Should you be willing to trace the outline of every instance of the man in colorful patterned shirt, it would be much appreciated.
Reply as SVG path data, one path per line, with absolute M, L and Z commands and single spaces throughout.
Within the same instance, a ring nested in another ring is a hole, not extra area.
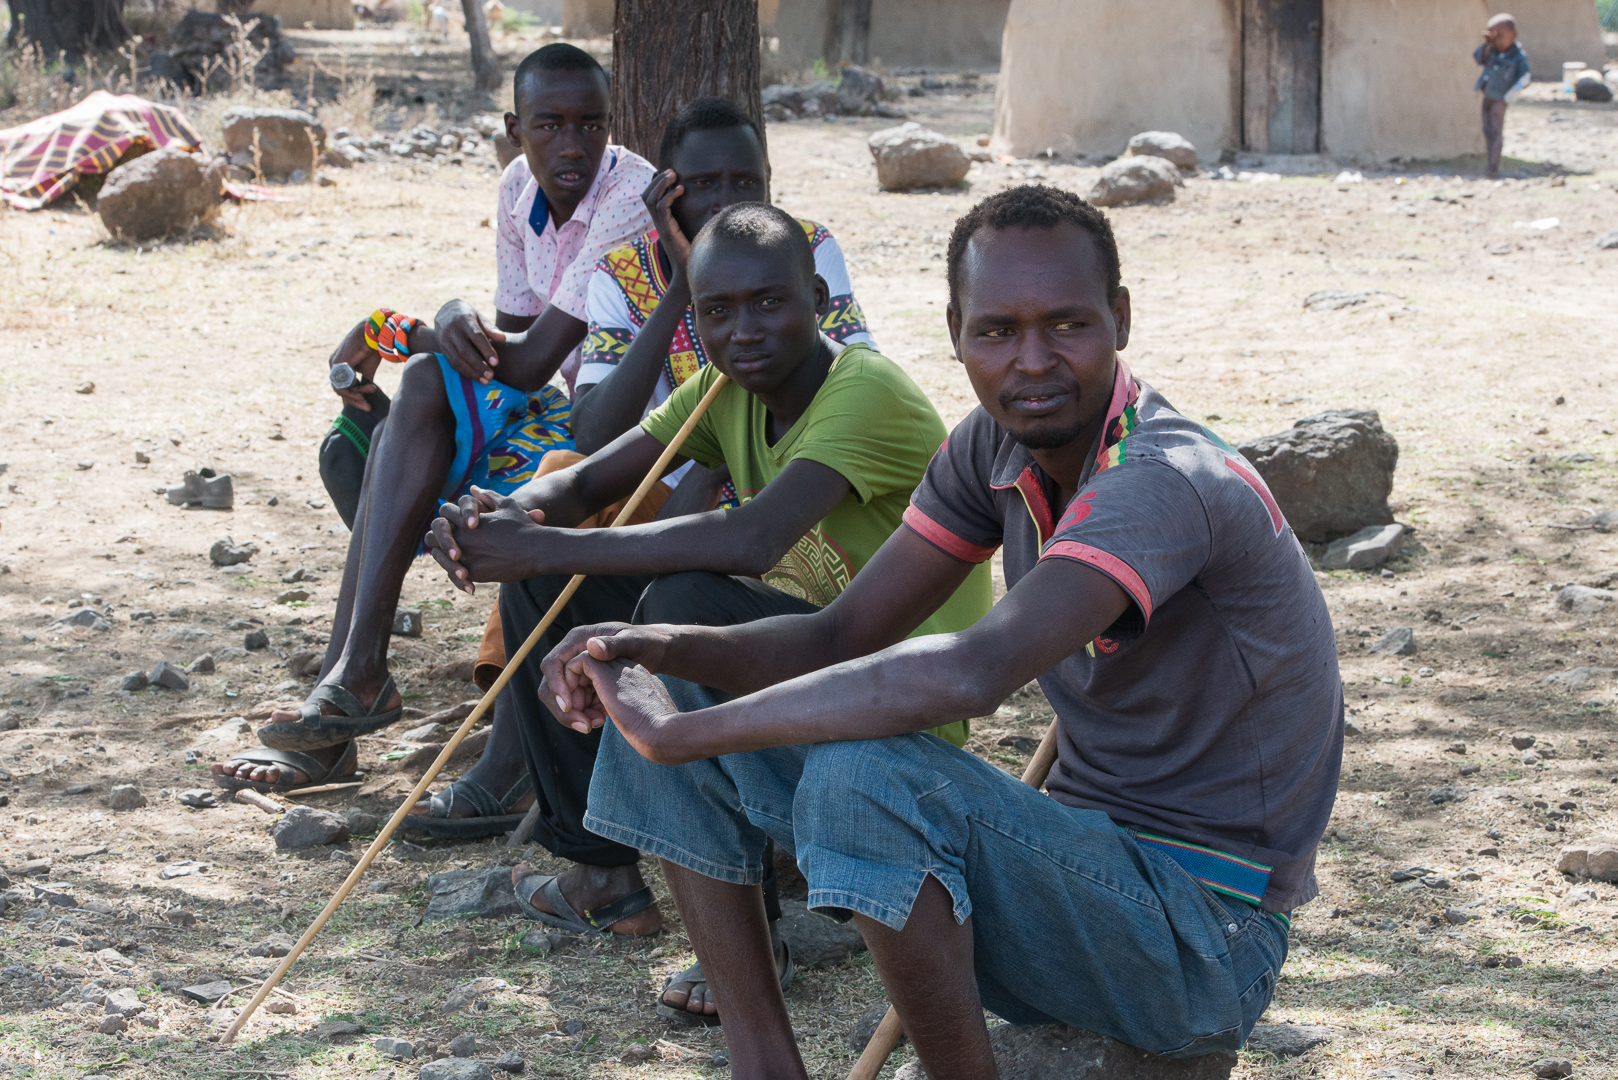
M 1341 765 L 1344 702 L 1330 617 L 1308 560 L 1262 480 L 1230 445 L 1178 412 L 1121 361 L 1133 315 L 1107 218 L 1069 192 L 1026 185 L 989 197 L 958 221 L 949 243 L 949 332 L 981 406 L 957 426 L 931 463 L 900 528 L 833 603 L 811 616 L 725 627 L 612 625 L 578 630 L 542 663 L 548 689 L 572 731 L 604 729 L 585 824 L 595 834 L 658 855 L 727 1032 L 735 1077 L 805 1077 L 758 913 L 759 854 L 767 837 L 795 853 L 812 907 L 855 920 L 927 1075 L 938 1080 L 986 1080 L 996 1075 L 982 1009 L 1018 1024 L 1066 1023 L 1174 1058 L 1238 1049 L 1269 1002 L 1288 949 L 1288 913 L 1316 896 L 1315 852 L 1332 810 Z M 1034 677 L 1057 713 L 1056 760 L 1044 795 L 983 760 L 920 732 L 936 722 L 984 714 Z M 943 594 L 1002 548 L 1008 592 L 989 614 L 962 632 L 902 640 Z M 703 700 L 694 683 L 737 696 Z

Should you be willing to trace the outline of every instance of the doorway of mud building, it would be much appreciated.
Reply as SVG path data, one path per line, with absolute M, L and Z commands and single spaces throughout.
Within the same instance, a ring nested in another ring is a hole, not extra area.
M 1310 154 L 1319 152 L 1321 70 L 1322 64 L 1322 0 L 1242 0 L 1242 138 L 1244 149 L 1261 154 Z

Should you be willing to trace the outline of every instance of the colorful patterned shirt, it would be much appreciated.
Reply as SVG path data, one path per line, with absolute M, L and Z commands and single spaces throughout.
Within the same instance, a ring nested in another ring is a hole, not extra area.
M 505 170 L 500 183 L 496 222 L 497 280 L 495 307 L 509 315 L 538 315 L 550 304 L 587 323 L 587 292 L 594 268 L 604 255 L 650 228 L 650 219 L 641 195 L 657 172 L 648 161 L 622 147 L 609 144 L 587 193 L 568 221 L 558 227 L 548 212 L 542 192 L 524 156 L 519 155 Z M 579 365 L 581 351 L 575 350 L 563 364 L 562 371 L 571 391 Z

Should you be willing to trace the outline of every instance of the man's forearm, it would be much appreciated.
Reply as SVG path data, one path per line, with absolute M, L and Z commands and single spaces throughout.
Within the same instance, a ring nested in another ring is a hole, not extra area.
M 637 422 L 652 394 L 690 298 L 682 279 L 677 279 L 634 339 L 620 362 L 609 375 L 575 402 L 572 417 L 575 446 L 583 453 L 592 453 L 608 444 Z
M 531 393 L 545 386 L 559 369 L 566 358 L 583 339 L 588 325 L 552 304 L 545 309 L 524 332 L 525 337 L 515 342 L 497 343 L 495 347 L 500 363 L 495 369 L 495 378 L 509 386 Z
M 650 575 L 702 570 L 725 574 L 759 574 L 775 564 L 785 547 L 766 538 L 750 536 L 751 530 L 739 527 L 731 518 L 739 511 L 723 510 L 613 529 L 577 529 L 557 519 L 546 508 L 547 526 L 554 520 L 563 527 L 538 529 L 524 537 L 525 552 L 508 552 L 508 558 L 528 572 L 524 576 L 545 573 L 632 575 Z

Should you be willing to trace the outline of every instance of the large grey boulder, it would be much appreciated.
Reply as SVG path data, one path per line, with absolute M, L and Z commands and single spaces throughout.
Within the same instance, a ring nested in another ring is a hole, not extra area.
M 1198 163 L 1196 149 L 1192 143 L 1176 132 L 1148 131 L 1137 134 L 1129 140 L 1127 153 L 1131 156 L 1153 156 L 1165 159 L 1181 170 L 1194 171 Z
M 1064 1025 L 1026 1026 L 1001 1025 L 989 1033 L 992 1050 L 1001 1080 L 1214 1080 L 1227 1080 L 1237 1061 L 1235 1053 L 1219 1052 L 1194 1057 L 1173 1059 L 1156 1056 L 1113 1039 Z M 894 1080 L 925 1080 L 926 1074 L 917 1061 L 900 1068 Z
M 956 186 L 964 179 L 970 167 L 970 159 L 954 141 L 915 122 L 907 123 L 873 133 L 868 140 L 868 146 L 875 161 L 880 186 L 886 190 L 901 191 L 923 188 L 943 188 Z
M 1119 158 L 1104 166 L 1085 197 L 1088 202 L 1097 207 L 1114 207 L 1175 198 L 1175 188 L 1184 186 L 1179 169 L 1166 159 L 1153 156 L 1128 156 Z
M 1366 526 L 1392 524 L 1392 516 L 1387 503 L 1398 458 L 1398 444 L 1382 427 L 1375 410 L 1343 410 L 1320 413 L 1298 420 L 1291 429 L 1240 444 L 1239 450 L 1261 476 L 1299 539 L 1321 543 L 1356 532 Z
M 170 147 L 155 151 L 116 167 L 109 175 L 98 196 L 97 210 L 104 224 L 114 236 L 125 240 L 144 241 L 184 234 L 200 223 L 211 219 L 222 200 L 224 163 Z
M 838 104 L 842 112 L 851 115 L 875 115 L 885 95 L 885 85 L 881 76 L 865 68 L 851 65 L 843 69 L 837 88 Z
M 325 150 L 326 137 L 323 125 L 312 115 L 301 110 L 236 107 L 227 111 L 222 118 L 226 147 L 232 165 L 262 172 L 266 177 L 287 178 L 297 169 L 311 175 Z

